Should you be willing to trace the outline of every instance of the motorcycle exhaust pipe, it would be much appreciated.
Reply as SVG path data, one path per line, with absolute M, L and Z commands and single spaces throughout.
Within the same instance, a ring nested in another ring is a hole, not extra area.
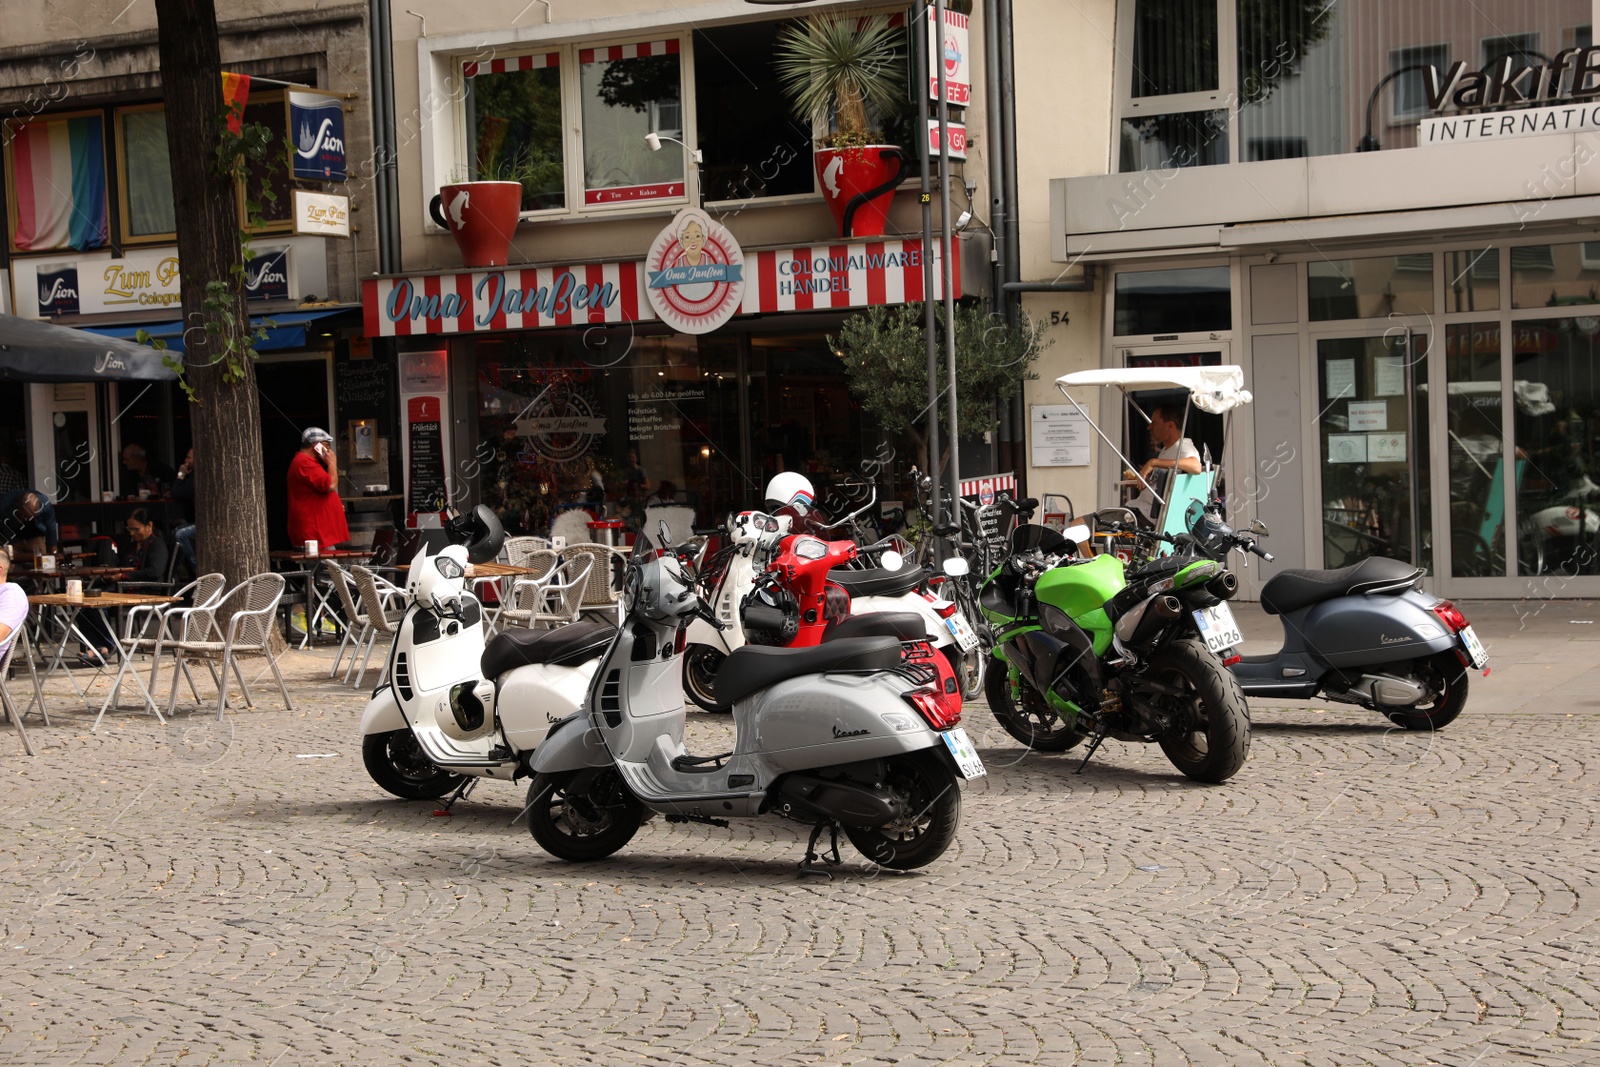
M 1238 591 L 1238 578 L 1233 572 L 1225 572 L 1212 580 L 1205 586 L 1208 592 L 1220 600 L 1230 600 Z
M 1170 620 L 1180 618 L 1184 613 L 1184 607 L 1177 597 L 1167 594 L 1156 598 L 1152 606 L 1160 617 Z

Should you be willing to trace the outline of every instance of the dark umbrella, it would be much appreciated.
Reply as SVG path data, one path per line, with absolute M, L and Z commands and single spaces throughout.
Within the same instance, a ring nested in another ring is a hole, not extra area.
M 140 381 L 176 380 L 177 373 L 163 364 L 163 353 L 134 342 L 104 336 L 86 331 L 0 314 L 0 380 L 37 382 Z

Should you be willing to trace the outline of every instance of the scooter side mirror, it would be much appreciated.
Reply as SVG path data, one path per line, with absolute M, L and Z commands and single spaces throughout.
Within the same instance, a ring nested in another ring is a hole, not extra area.
M 665 548 L 672 547 L 670 529 L 665 520 L 658 520 L 658 531 L 660 542 L 660 547 Z
M 1266 524 L 1258 518 L 1251 521 L 1249 531 L 1253 534 L 1263 537 L 1268 536 L 1269 532 Z
M 958 556 L 949 558 L 943 561 L 942 568 L 945 574 L 951 577 L 961 577 L 970 574 L 971 570 L 970 565 L 966 559 Z
M 880 563 L 883 568 L 892 571 L 899 571 L 904 565 L 905 561 L 902 554 L 893 550 L 884 551 L 880 556 Z

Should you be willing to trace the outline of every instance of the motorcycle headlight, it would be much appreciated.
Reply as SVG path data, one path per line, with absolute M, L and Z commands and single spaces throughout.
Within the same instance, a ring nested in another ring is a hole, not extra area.
M 1046 631 L 1054 633 L 1062 633 L 1069 632 L 1074 629 L 1075 625 L 1067 614 L 1055 606 L 1046 604 L 1040 606 L 1040 621 L 1042 626 Z

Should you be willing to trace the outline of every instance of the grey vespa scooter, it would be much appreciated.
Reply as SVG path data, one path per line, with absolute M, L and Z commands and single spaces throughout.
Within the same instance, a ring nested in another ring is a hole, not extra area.
M 960 782 L 986 773 L 969 740 L 935 698 L 933 671 L 902 663 L 900 640 L 894 635 L 856 637 L 802 649 L 743 646 L 727 656 L 714 683 L 719 703 L 732 704 L 735 739 L 730 752 L 693 756 L 684 746 L 685 711 L 680 676 L 686 626 L 693 617 L 721 625 L 696 597 L 690 556 L 639 537 L 626 573 L 621 623 L 594 676 L 586 707 L 554 724 L 530 761 L 529 816 L 531 834 L 545 851 L 568 861 L 591 861 L 610 855 L 628 843 L 648 813 L 663 813 L 669 821 L 726 825 L 729 818 L 776 814 L 813 826 L 802 871 L 818 871 L 816 861 L 838 864 L 838 830 L 869 859 L 888 868 L 913 869 L 933 861 L 949 847 L 960 818 Z M 832 835 L 828 852 L 818 855 L 815 845 L 825 829 Z
M 1261 607 L 1282 620 L 1284 646 L 1274 654 L 1245 656 L 1230 667 L 1247 696 L 1310 698 L 1318 696 L 1374 709 L 1405 729 L 1439 729 L 1455 719 L 1466 705 L 1469 669 L 1483 670 L 1489 656 L 1462 612 L 1453 604 L 1415 588 L 1424 570 L 1392 558 L 1370 557 L 1352 566 L 1333 570 L 1296 569 L 1279 572 L 1261 590 Z M 1222 561 L 1232 547 L 1272 560 L 1255 542 L 1268 531 L 1258 520 L 1246 534 L 1231 529 L 1221 517 L 1221 504 L 1213 498 L 1203 509 L 1196 502 L 1188 517 L 1192 542 L 1205 555 Z

